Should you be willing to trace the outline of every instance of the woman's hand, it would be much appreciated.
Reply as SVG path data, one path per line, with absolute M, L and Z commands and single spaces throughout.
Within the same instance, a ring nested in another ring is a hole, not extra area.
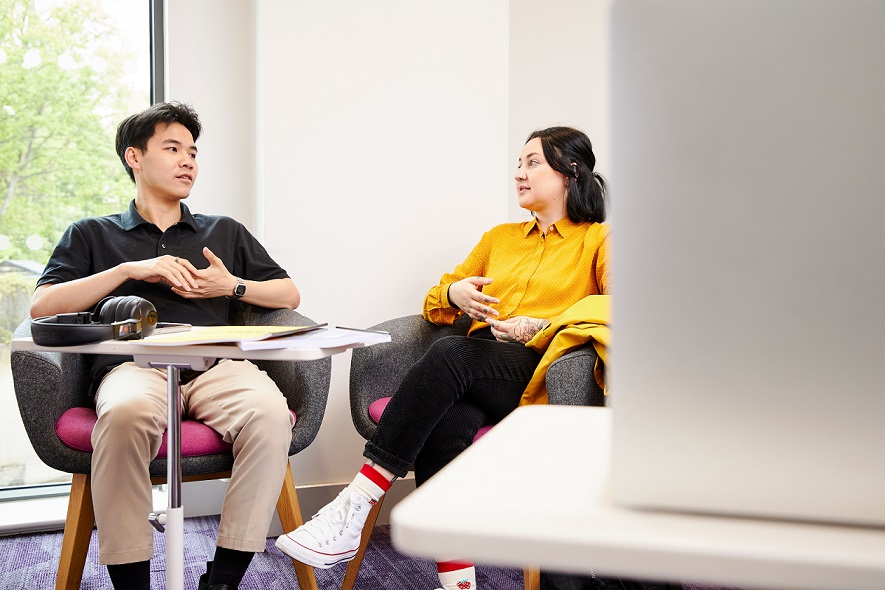
M 498 341 L 516 342 L 524 344 L 533 338 L 536 334 L 550 323 L 550 320 L 530 317 L 526 316 L 516 316 L 506 320 L 496 321 L 488 320 L 492 333 Z
M 486 321 L 491 318 L 499 315 L 499 311 L 489 306 L 501 303 L 498 299 L 482 293 L 482 287 L 493 282 L 491 278 L 474 276 L 465 278 L 450 285 L 448 291 L 449 302 L 476 321 Z

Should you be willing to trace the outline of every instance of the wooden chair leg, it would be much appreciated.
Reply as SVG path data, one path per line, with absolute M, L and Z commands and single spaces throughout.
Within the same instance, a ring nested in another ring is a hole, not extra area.
M 375 504 L 370 511 L 364 527 L 362 531 L 359 550 L 354 557 L 348 564 L 342 584 L 341 590 L 352 590 L 355 584 L 361 564 L 378 517 L 379 516 L 384 497 L 383 495 Z
M 289 532 L 301 526 L 304 522 L 299 504 L 290 465 L 286 470 L 281 493 L 277 505 L 277 509 L 281 524 L 284 532 Z M 317 590 L 317 584 L 313 568 L 294 559 L 292 560 L 299 586 L 303 590 Z
M 540 570 L 537 568 L 532 568 L 526 567 L 524 570 L 524 590 L 540 590 Z
M 94 510 L 92 500 L 90 476 L 85 474 L 73 474 L 58 570 L 56 582 L 56 590 L 78 590 L 80 586 L 92 531 L 94 526 Z

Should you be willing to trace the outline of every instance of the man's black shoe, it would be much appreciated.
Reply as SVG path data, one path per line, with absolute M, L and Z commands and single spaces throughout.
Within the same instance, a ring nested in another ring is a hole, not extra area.
M 209 573 L 212 567 L 212 561 L 207 561 L 207 573 L 202 575 L 199 580 L 198 590 L 238 590 L 237 586 L 232 586 L 225 584 L 214 584 L 210 586 L 208 585 Z
M 203 574 L 200 578 L 199 583 L 198 590 L 237 590 L 237 586 L 232 586 L 225 584 L 214 584 L 210 586 L 208 584 L 208 574 Z
M 229 586 L 226 584 L 215 584 L 209 585 L 209 574 L 203 574 L 200 578 L 200 583 L 199 590 L 237 590 L 237 586 Z

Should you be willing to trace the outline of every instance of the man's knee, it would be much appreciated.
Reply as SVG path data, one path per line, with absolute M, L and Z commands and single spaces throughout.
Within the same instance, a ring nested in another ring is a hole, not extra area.
M 146 398 L 131 397 L 123 403 L 108 404 L 103 409 L 98 418 L 98 424 L 107 429 L 126 429 L 130 431 L 156 431 L 161 432 L 165 427 L 165 409 L 159 408 L 150 400 Z
M 158 412 L 156 405 L 137 400 L 131 403 L 114 404 L 104 409 L 99 416 L 91 437 L 93 449 L 93 472 L 95 473 L 104 467 L 116 468 L 121 461 L 127 464 L 135 457 L 147 463 L 157 452 L 161 444 L 166 418 L 164 412 Z
M 286 400 L 280 393 L 274 395 L 261 396 L 261 402 L 254 405 L 244 428 L 258 434 L 268 442 L 275 441 L 284 446 L 288 449 L 291 439 L 295 418 L 289 410 Z

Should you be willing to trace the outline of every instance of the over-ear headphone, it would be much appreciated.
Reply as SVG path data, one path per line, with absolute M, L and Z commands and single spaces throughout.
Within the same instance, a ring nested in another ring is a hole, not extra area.
M 136 339 L 148 336 L 153 332 L 158 319 L 156 309 L 150 301 L 136 296 L 119 296 L 103 298 L 91 312 L 68 313 L 32 319 L 31 330 L 33 341 L 40 346 L 70 346 L 90 343 L 105 340 L 119 340 Z

